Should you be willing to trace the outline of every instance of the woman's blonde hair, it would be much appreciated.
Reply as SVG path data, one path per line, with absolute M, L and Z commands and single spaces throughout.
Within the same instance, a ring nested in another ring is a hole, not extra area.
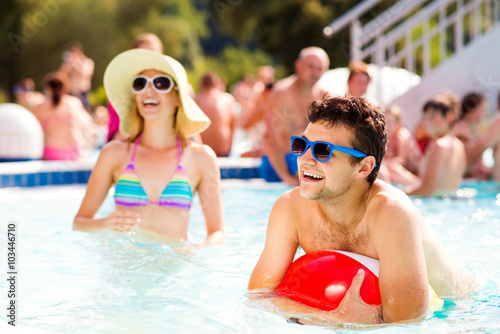
M 134 101 L 130 115 L 130 132 L 128 140 L 131 142 L 135 142 L 139 136 L 144 130 L 144 119 L 140 114 L 138 110 L 137 104 Z

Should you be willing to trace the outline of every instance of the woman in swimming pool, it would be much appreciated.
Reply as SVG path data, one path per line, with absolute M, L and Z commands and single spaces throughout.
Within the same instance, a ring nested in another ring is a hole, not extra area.
M 68 79 L 65 74 L 58 72 L 53 72 L 46 75 L 44 79 L 44 91 L 47 98 L 44 102 L 38 105 L 31 110 L 40 122 L 44 132 L 44 145 L 43 160 L 70 160 L 74 161 L 78 160 L 89 151 L 93 147 L 95 138 L 94 123 L 88 112 L 84 109 L 83 105 L 79 99 L 67 93 Z
M 188 222 L 191 203 L 194 193 L 198 191 L 207 229 L 207 238 L 200 246 L 219 244 L 224 241 L 224 228 L 222 204 L 220 189 L 220 173 L 214 152 L 207 146 L 190 142 L 189 137 L 203 131 L 211 122 L 188 94 L 187 74 L 181 64 L 171 57 L 143 49 L 133 49 L 120 54 L 111 61 L 104 74 L 104 85 L 109 99 L 120 117 L 120 130 L 129 137 L 126 141 L 111 141 L 103 149 L 89 179 L 87 191 L 74 221 L 73 229 L 83 231 L 93 231 L 107 228 L 115 231 L 126 232 L 140 224 L 140 228 L 170 238 L 187 240 Z M 112 184 L 116 184 L 114 196 L 116 210 L 106 218 L 94 219 Z

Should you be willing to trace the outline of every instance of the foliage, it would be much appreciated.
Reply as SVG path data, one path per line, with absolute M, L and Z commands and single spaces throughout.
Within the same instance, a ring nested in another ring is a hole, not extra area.
M 103 72 L 108 63 L 116 54 L 129 48 L 135 36 L 143 32 L 156 33 L 164 43 L 165 52 L 184 63 L 194 87 L 205 70 L 211 69 L 222 75 L 230 86 L 247 74 L 254 74 L 258 65 L 274 65 L 277 69 L 277 77 L 287 75 L 293 71 L 293 64 L 301 48 L 313 45 L 324 48 L 330 56 L 332 67 L 345 66 L 349 59 L 349 28 L 344 29 L 329 40 L 323 34 L 323 28 L 359 2 L 352 0 L 255 0 L 251 1 L 235 0 L 97 0 L 83 1 L 55 0 L 3 0 L 0 4 L 0 35 L 9 37 L 1 40 L 0 67 L 0 89 L 9 92 L 16 81 L 24 77 L 33 77 L 40 91 L 43 75 L 60 67 L 62 54 L 70 41 L 77 40 L 83 44 L 86 54 L 94 60 L 96 66 L 92 84 L 92 100 L 101 103 L 105 97 L 101 88 Z M 234 37 L 232 45 L 228 45 L 216 56 L 204 56 L 200 41 L 221 31 Z M 361 20 L 369 21 L 395 1 L 384 0 Z M 217 25 L 214 31 L 209 30 L 207 23 L 209 17 Z
M 230 87 L 243 78 L 248 75 L 254 76 L 259 66 L 273 64 L 271 57 L 267 54 L 261 51 L 251 51 L 245 47 L 226 46 L 218 57 L 206 57 L 194 66 L 193 70 L 188 73 L 191 82 L 194 84 L 198 83 L 200 79 L 206 71 L 210 70 L 219 74 L 225 82 L 228 88 Z M 277 69 L 278 74 L 283 72 L 279 65 Z M 195 90 L 198 88 L 194 86 Z
M 1 65 L 0 84 L 5 91 L 9 91 L 14 84 L 23 77 L 33 77 L 40 90 L 43 75 L 60 68 L 62 55 L 69 42 L 76 40 L 82 43 L 87 56 L 95 61 L 95 69 L 93 80 L 93 89 L 98 89 L 102 84 L 102 79 L 105 68 L 109 62 L 116 54 L 129 48 L 135 36 L 143 32 L 152 32 L 158 35 L 163 42 L 166 53 L 178 59 L 188 66 L 196 62 L 202 54 L 199 40 L 208 34 L 205 24 L 206 15 L 195 7 L 194 0 L 179 1 L 175 0 L 110 0 L 88 1 L 50 0 L 7 0 L 0 3 L 0 34 L 10 37 L 0 41 L 3 52 L 0 56 Z
M 285 1 L 271 0 L 256 0 L 252 1 L 234 0 L 208 0 L 212 4 L 211 13 L 221 31 L 233 31 L 241 43 L 254 39 L 259 48 L 279 58 L 279 62 L 286 66 L 288 73 L 293 72 L 293 65 L 296 58 L 301 49 L 308 46 L 318 46 L 324 49 L 330 55 L 331 67 L 345 66 L 349 60 L 349 32 L 348 27 L 331 38 L 326 38 L 323 34 L 323 28 L 360 2 L 359 1 L 349 0 L 289 0 Z M 386 0 L 382 2 L 361 19 L 367 22 L 395 2 Z

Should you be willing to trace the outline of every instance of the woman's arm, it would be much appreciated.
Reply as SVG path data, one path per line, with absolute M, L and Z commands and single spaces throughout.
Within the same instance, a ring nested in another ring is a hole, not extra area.
M 122 144 L 116 142 L 112 142 L 104 147 L 93 170 L 87 185 L 87 190 L 73 224 L 73 230 L 84 231 L 88 232 L 101 230 L 107 228 L 118 231 L 127 231 L 140 222 L 140 217 L 136 212 L 124 211 L 115 211 L 108 217 L 100 219 L 94 219 L 95 215 L 104 201 L 113 183 L 113 176 L 112 172 L 118 161 L 119 149 L 117 146 Z
M 197 188 L 206 225 L 207 232 L 207 236 L 204 242 L 197 246 L 205 246 L 224 243 L 225 235 L 223 211 L 220 183 L 220 172 L 215 154 L 208 146 L 204 146 L 198 149 L 204 151 L 196 156 L 196 163 L 200 169 L 201 177 Z

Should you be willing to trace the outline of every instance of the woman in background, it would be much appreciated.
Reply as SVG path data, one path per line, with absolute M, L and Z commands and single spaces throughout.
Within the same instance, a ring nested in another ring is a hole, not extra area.
M 482 128 L 483 122 L 486 118 L 488 114 L 488 110 L 489 106 L 488 101 L 484 95 L 475 91 L 464 96 L 461 103 L 461 112 L 460 119 L 453 125 L 453 133 L 464 143 L 468 157 L 467 162 L 468 166 L 466 176 L 485 180 L 490 178 L 491 169 L 484 165 L 482 159 L 472 159 L 470 152 L 486 128 Z
M 44 133 L 44 149 L 43 160 L 79 160 L 83 154 L 93 148 L 94 144 L 94 123 L 89 113 L 84 109 L 83 105 L 79 99 L 73 96 L 67 95 L 67 77 L 63 73 L 57 72 L 46 74 L 44 81 L 44 90 L 46 97 L 45 102 L 32 109 L 33 113 L 41 123 Z

